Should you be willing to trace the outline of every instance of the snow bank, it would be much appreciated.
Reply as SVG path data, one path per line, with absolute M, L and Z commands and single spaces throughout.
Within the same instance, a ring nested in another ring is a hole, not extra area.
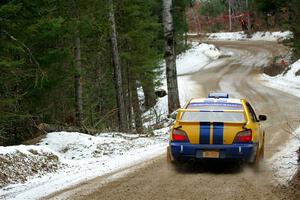
M 268 41 L 282 41 L 286 39 L 290 39 L 293 37 L 293 33 L 291 31 L 277 32 L 257 32 L 253 34 L 248 37 L 244 32 L 240 31 L 241 32 L 227 32 L 211 33 L 207 34 L 208 38 L 208 39 L 215 40 L 230 40 L 234 41 L 239 40 L 244 40 L 261 41 L 259 40 Z
M 283 32 L 258 32 L 254 33 L 250 39 L 251 40 L 257 40 L 274 41 L 281 41 L 286 39 L 290 39 L 293 38 L 293 33 L 290 31 L 285 31 Z
M 27 178 L 19 183 L 11 184 L 0 189 L 0 198 L 11 199 L 38 199 L 54 192 L 93 178 L 128 167 L 152 158 L 165 152 L 168 139 L 168 127 L 160 130 L 156 130 L 153 136 L 149 137 L 132 134 L 116 133 L 110 133 L 93 136 L 80 133 L 75 133 L 59 132 L 49 133 L 38 145 L 2 147 L 0 149 L 0 156 L 1 162 L 3 157 L 7 160 L 11 157 L 18 158 L 17 162 L 9 163 L 1 166 L 1 172 L 3 176 L 13 177 L 19 175 Z M 37 167 L 41 167 L 40 173 L 30 173 Z M 2 169 L 8 168 L 2 172 Z M 28 170 L 24 170 L 27 166 Z M 11 183 L 15 182 L 12 179 Z
M 282 146 L 278 153 L 274 154 L 268 161 L 270 165 L 276 173 L 275 174 L 275 182 L 282 184 L 287 184 L 293 177 L 296 173 L 298 168 L 297 157 L 298 159 L 297 151 L 300 145 L 300 127 L 291 136 L 289 140 L 286 144 Z M 285 73 L 280 74 L 276 76 L 272 77 L 265 74 L 260 75 L 259 78 L 262 82 L 266 86 L 287 92 L 295 96 L 300 97 L 300 76 L 296 76 L 296 72 L 300 71 L 300 59 L 288 67 L 290 69 Z
M 210 62 L 217 59 L 222 55 L 219 49 L 215 47 L 215 46 L 211 44 L 201 43 L 192 43 L 192 48 L 181 54 L 177 56 L 176 64 L 177 66 L 177 73 L 178 75 L 182 75 L 192 73 L 198 71 Z
M 142 148 L 166 141 L 166 138 L 159 137 L 163 135 L 159 135 L 156 137 L 142 137 L 136 134 L 112 133 L 103 133 L 97 136 L 93 136 L 81 133 L 57 132 L 47 134 L 47 137 L 40 142 L 39 145 L 46 146 L 56 152 L 59 152 L 60 156 L 66 160 L 73 160 L 73 163 L 79 162 L 86 162 L 94 159 L 108 157 L 112 157 L 118 155 L 122 155 L 130 150 Z
M 211 33 L 207 34 L 208 38 L 208 39 L 215 40 L 245 40 L 247 39 L 247 35 L 244 34 L 244 32 L 220 32 L 218 33 Z
M 285 74 L 283 73 L 278 75 L 274 77 L 269 76 L 265 74 L 259 76 L 259 79 L 262 80 L 263 84 L 264 84 L 269 87 L 276 88 L 274 89 L 282 90 L 296 96 L 300 97 L 300 76 L 296 76 L 296 74 L 300 69 L 300 59 L 288 67 L 291 68 Z
M 297 150 L 299 149 L 300 143 L 300 128 L 298 128 L 290 137 L 289 141 L 284 145 L 282 146 L 280 150 L 269 159 L 268 162 L 275 172 L 275 181 L 277 181 L 277 183 L 284 184 L 288 184 L 288 183 L 293 177 L 296 173 L 298 169 L 298 155 Z

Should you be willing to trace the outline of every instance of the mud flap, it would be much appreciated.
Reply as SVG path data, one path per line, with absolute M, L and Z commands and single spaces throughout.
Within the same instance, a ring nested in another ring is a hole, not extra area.
M 255 164 L 256 163 L 258 154 L 259 154 L 259 149 L 258 151 L 259 145 L 257 144 L 255 144 L 255 148 L 254 146 L 252 154 L 249 160 L 250 163 Z

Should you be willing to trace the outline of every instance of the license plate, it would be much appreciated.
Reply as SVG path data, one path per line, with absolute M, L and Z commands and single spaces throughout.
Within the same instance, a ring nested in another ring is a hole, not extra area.
M 203 157 L 206 158 L 219 158 L 219 151 L 203 151 Z

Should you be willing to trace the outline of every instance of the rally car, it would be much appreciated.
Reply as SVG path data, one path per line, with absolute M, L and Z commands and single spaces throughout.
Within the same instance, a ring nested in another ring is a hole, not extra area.
M 177 161 L 202 160 L 207 159 L 227 159 L 240 160 L 258 164 L 264 153 L 264 149 L 265 133 L 260 124 L 261 121 L 264 121 L 268 118 L 264 115 L 257 116 L 253 108 L 247 100 L 243 99 L 237 99 L 229 98 L 228 94 L 222 93 L 210 93 L 207 98 L 192 99 L 185 104 L 183 108 L 177 110 L 176 118 L 170 132 L 170 141 L 167 150 L 167 159 L 172 162 Z

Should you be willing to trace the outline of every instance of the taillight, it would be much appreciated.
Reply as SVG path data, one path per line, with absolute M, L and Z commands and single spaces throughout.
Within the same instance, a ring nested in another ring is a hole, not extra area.
M 237 133 L 237 134 L 234 141 L 236 143 L 247 143 L 252 141 L 252 130 L 250 129 L 249 129 L 242 131 Z
M 172 136 L 172 141 L 177 141 L 181 142 L 188 141 L 188 138 L 185 132 L 181 130 L 175 129 L 173 129 Z

